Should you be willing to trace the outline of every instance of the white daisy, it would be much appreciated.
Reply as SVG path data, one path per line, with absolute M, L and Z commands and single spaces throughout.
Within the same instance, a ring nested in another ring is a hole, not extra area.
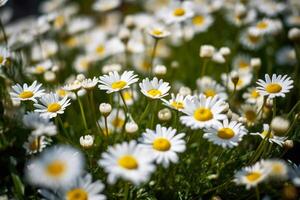
M 224 87 L 216 82 L 216 81 L 212 79 L 208 79 L 205 77 L 202 78 L 197 80 L 197 85 L 199 89 L 199 92 L 203 93 L 206 97 L 213 97 L 216 95 L 221 98 L 225 100 L 228 98 L 228 95 L 226 94 L 225 87 Z
M 34 65 L 34 66 L 27 68 L 27 71 L 32 74 L 42 74 L 49 70 L 53 67 L 53 62 L 52 64 L 51 60 L 47 60 L 43 61 L 39 63 Z
M 40 104 L 35 102 L 34 107 L 37 108 L 33 111 L 40 113 L 42 117 L 51 118 L 55 117 L 59 114 L 63 114 L 66 107 L 70 105 L 70 100 L 66 95 L 64 98 L 60 99 L 58 95 L 55 93 L 48 93 L 50 94 L 46 94 L 39 99 L 40 100 Z
M 177 95 L 176 93 L 176 97 L 172 92 L 171 96 L 171 99 L 167 100 L 163 99 L 161 100 L 165 103 L 163 104 L 173 109 L 180 111 L 185 108 L 185 104 L 186 100 L 187 99 L 192 97 L 188 95 L 189 96 L 183 96 L 183 95 L 178 93 Z
M 253 75 L 252 73 L 238 73 L 238 81 L 236 85 L 236 90 L 240 90 L 244 88 L 251 83 L 251 82 Z M 222 78 L 223 85 L 227 85 L 228 89 L 231 91 L 235 90 L 234 89 L 234 83 L 232 82 L 232 78 L 235 76 L 233 72 L 235 71 L 232 71 L 229 75 L 224 73 L 221 76 L 221 80 Z
M 260 35 L 258 31 L 255 29 L 250 29 L 252 28 L 248 29 L 241 34 L 239 39 L 242 46 L 246 48 L 247 49 L 252 50 L 256 50 L 263 46 L 265 43 L 265 41 L 262 35 Z
M 26 82 L 22 87 L 19 83 L 13 86 L 12 87 L 13 90 L 10 94 L 13 100 L 18 101 L 26 101 L 30 100 L 36 102 L 38 101 L 36 99 L 44 95 L 44 89 L 41 89 L 42 84 L 38 84 L 37 81 L 34 81 L 29 87 Z
M 118 133 L 122 131 L 123 125 L 124 127 L 126 117 L 124 111 L 121 109 L 113 109 L 107 118 L 108 128 L 108 133 L 105 133 L 105 135 L 108 135 L 114 132 L 118 132 Z M 105 130 L 105 123 L 104 118 L 102 118 L 98 121 L 103 130 Z
M 194 15 L 194 13 L 191 7 L 191 3 L 189 2 L 185 2 L 181 3 L 178 1 L 174 1 L 172 5 L 166 8 L 161 9 L 158 13 L 158 15 L 166 24 L 179 23 L 185 21 L 190 18 Z
M 45 135 L 52 136 L 57 134 L 57 128 L 55 124 L 48 118 L 45 118 L 41 117 L 39 113 L 33 112 L 28 112 L 23 118 L 23 124 L 24 124 L 26 128 L 32 129 L 31 135 L 32 133 L 34 136 L 38 136 Z
M 185 124 L 187 126 L 192 128 L 193 129 L 201 129 L 205 127 L 208 128 L 215 124 L 219 122 L 219 120 L 223 120 L 227 118 L 225 114 L 222 114 L 222 113 L 226 107 L 224 100 L 220 99 L 217 95 L 213 97 L 208 97 L 208 98 L 203 94 L 199 94 L 201 95 L 186 100 L 186 107 L 181 111 L 187 115 L 188 116 L 184 116 L 180 117 L 181 123 Z
M 87 90 L 90 90 L 94 88 L 98 83 L 99 79 L 97 77 L 93 77 L 93 79 L 87 78 L 89 79 L 84 79 L 81 83 L 82 87 Z
M 146 132 L 142 133 L 142 137 L 140 140 L 141 144 L 142 142 L 141 146 L 153 152 L 154 158 L 156 161 L 156 163 L 161 164 L 166 168 L 168 167 L 170 163 L 177 163 L 179 159 L 177 153 L 180 153 L 185 151 L 186 147 L 186 143 L 184 139 L 185 133 L 182 133 L 176 134 L 176 129 L 163 127 L 159 124 L 158 124 L 155 130 L 146 129 Z
M 130 85 L 137 82 L 138 80 L 137 75 L 135 75 L 133 71 L 124 71 L 122 75 L 119 75 L 119 73 L 115 71 L 113 72 L 109 72 L 109 74 L 107 75 L 100 76 L 99 81 L 99 86 L 98 86 L 100 90 L 106 90 L 107 93 L 117 92 L 127 88 L 129 88 Z
M 265 81 L 261 79 L 258 80 L 257 83 L 259 85 L 257 88 L 258 92 L 263 96 L 267 96 L 272 99 L 273 98 L 281 96 L 281 97 L 285 97 L 285 94 L 289 92 L 293 87 L 293 80 L 291 80 L 291 78 L 286 75 L 282 76 L 283 75 L 279 75 L 273 74 L 271 79 L 268 74 L 265 74 Z
M 126 90 L 122 90 L 121 92 L 127 106 L 129 106 L 133 105 L 136 100 L 137 102 L 138 96 L 138 94 L 136 90 L 134 89 L 124 89 Z M 116 95 L 115 97 L 114 95 L 114 99 L 116 103 L 117 102 L 119 98 L 120 97 Z M 124 106 L 124 102 L 122 101 L 119 102 L 121 106 Z
M 263 124 L 263 130 L 262 132 L 250 133 L 252 135 L 257 135 L 261 137 L 263 139 L 268 136 L 268 141 L 271 143 L 275 143 L 279 145 L 279 146 L 283 146 L 284 143 L 287 138 L 286 137 L 282 137 L 274 135 L 273 131 L 271 130 L 269 133 L 269 125 L 267 124 Z
M 205 129 L 203 137 L 207 139 L 211 142 L 224 148 L 231 148 L 238 145 L 238 144 L 242 139 L 243 136 L 247 134 L 247 131 L 244 126 L 236 121 L 230 121 L 229 123 L 228 119 L 224 119 L 222 123 L 217 123 L 215 124 L 210 128 Z
M 11 59 L 12 55 L 10 51 L 7 48 L 0 46 L 0 67 L 11 63 Z
M 249 87 L 245 93 L 244 93 L 242 97 L 245 99 L 246 103 L 255 104 L 262 105 L 263 101 L 263 97 L 258 91 L 255 87 L 250 87 L 250 89 Z
M 240 73 L 248 73 L 252 71 L 251 62 L 250 64 L 251 58 L 249 55 L 245 54 L 238 54 L 235 58 L 234 56 L 233 63 L 233 69 L 234 69 Z
M 27 154 L 34 154 L 40 152 L 42 152 L 45 147 L 50 144 L 51 141 L 52 140 L 44 136 L 40 136 L 30 135 L 27 140 L 24 144 L 23 146 L 25 149 Z
M 153 155 L 148 151 L 137 144 L 136 141 L 132 141 L 128 142 L 124 142 L 120 144 L 117 144 L 108 148 L 107 152 L 102 153 L 101 159 L 98 162 L 99 165 L 103 167 L 108 174 L 108 183 L 113 184 L 117 181 L 118 178 L 122 178 L 126 180 L 131 181 L 133 184 L 138 185 L 149 180 L 151 173 L 155 171 L 155 166 L 153 163 Z
M 207 31 L 207 29 L 211 26 L 214 21 L 214 19 L 210 14 L 204 13 L 206 14 L 199 13 L 194 15 L 191 20 L 193 29 L 196 33 L 199 33 Z
M 249 166 L 242 169 L 235 174 L 235 178 L 234 180 L 237 184 L 241 185 L 245 185 L 247 189 L 250 189 L 251 187 L 255 187 L 260 183 L 266 179 L 269 173 L 269 170 L 262 166 L 262 164 L 258 162 L 252 166 Z
M 240 111 L 242 116 L 245 120 L 248 126 L 252 126 L 253 125 L 260 119 L 261 115 L 258 115 L 260 108 L 257 104 L 245 104 L 241 106 L 241 111 Z
M 58 189 L 56 188 L 64 187 L 73 183 L 76 179 L 82 172 L 84 163 L 83 157 L 81 153 L 75 149 L 69 146 L 62 145 L 60 146 L 55 146 L 50 148 L 45 151 L 38 157 L 31 160 L 29 162 L 26 166 L 25 171 L 26 176 L 28 181 L 33 185 L 44 187 Z
M 262 35 L 271 34 L 277 32 L 279 28 L 277 24 L 277 21 L 272 19 L 266 18 L 263 19 L 257 22 L 256 23 L 253 27 L 250 27 L 256 29 L 259 34 Z
M 276 159 L 267 159 L 269 160 L 264 160 L 263 159 L 262 164 L 266 169 L 270 170 L 269 177 L 275 179 L 283 180 L 287 178 L 288 176 L 288 170 L 289 170 L 287 165 L 285 161 L 284 160 Z
M 159 24 L 154 24 L 156 25 L 153 25 L 149 28 L 147 29 L 147 33 L 153 37 L 153 38 L 157 39 L 161 39 L 166 37 L 170 35 L 170 33 L 164 26 Z
M 170 90 L 170 87 L 168 82 L 164 82 L 162 79 L 158 80 L 158 78 L 154 77 L 151 81 L 147 78 L 142 80 L 142 81 L 139 85 L 141 89 L 141 92 L 146 96 L 153 99 L 159 99 L 163 97 L 168 95 L 168 91 Z

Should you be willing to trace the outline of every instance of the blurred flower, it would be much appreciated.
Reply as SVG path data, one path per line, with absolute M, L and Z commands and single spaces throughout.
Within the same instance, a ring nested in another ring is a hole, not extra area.
M 250 134 L 253 135 L 257 135 L 261 137 L 263 139 L 265 139 L 268 135 L 268 139 L 267 140 L 271 143 L 275 143 L 279 145 L 280 146 L 282 146 L 283 145 L 285 140 L 287 139 L 286 137 L 282 137 L 274 135 L 274 133 L 270 130 L 269 129 L 269 125 L 267 124 L 263 124 L 263 130 L 262 132 L 252 133 Z
M 51 122 L 49 118 L 45 118 L 41 117 L 39 113 L 33 112 L 28 112 L 23 118 L 23 122 L 26 128 L 28 128 L 32 130 L 31 134 L 37 137 L 38 136 L 45 135 L 52 136 L 57 134 L 57 130 L 56 125 L 52 122 Z

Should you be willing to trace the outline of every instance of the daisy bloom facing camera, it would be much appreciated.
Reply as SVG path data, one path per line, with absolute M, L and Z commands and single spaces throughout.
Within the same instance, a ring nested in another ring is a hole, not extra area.
M 19 84 L 17 84 L 13 86 L 12 87 L 13 90 L 10 94 L 13 100 L 22 101 L 32 101 L 37 102 L 37 98 L 41 97 L 44 93 L 44 89 L 41 89 L 42 84 L 38 84 L 37 81 L 34 81 L 29 87 L 26 83 L 22 86 Z

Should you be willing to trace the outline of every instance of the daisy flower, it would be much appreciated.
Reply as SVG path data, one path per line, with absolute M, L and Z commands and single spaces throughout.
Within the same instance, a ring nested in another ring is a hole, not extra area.
M 191 98 L 191 96 L 183 96 L 183 95 L 178 93 L 177 95 L 176 93 L 176 97 L 172 92 L 171 97 L 171 99 L 167 100 L 163 99 L 161 100 L 165 103 L 163 104 L 173 109 L 180 111 L 185 108 L 185 105 L 186 99 Z
M 69 83 L 62 87 L 63 90 L 71 92 L 75 92 L 79 91 L 82 87 L 82 82 L 78 80 L 76 80 L 72 81 L 71 83 Z
M 233 60 L 233 69 L 234 69 L 240 73 L 248 73 L 252 71 L 251 62 L 250 64 L 251 57 L 248 55 L 244 54 L 240 54 L 236 56 Z
M 48 93 L 50 94 L 46 94 L 40 98 L 40 103 L 35 103 L 34 106 L 36 109 L 33 111 L 40 113 L 41 116 L 47 118 L 51 118 L 55 117 L 59 114 L 63 114 L 66 107 L 70 105 L 70 100 L 66 95 L 64 98 L 60 99 L 58 95 L 55 93 Z
M 42 74 L 49 70 L 53 67 L 53 63 L 49 60 L 44 60 L 46 61 L 43 61 L 33 66 L 28 68 L 27 71 L 32 74 Z
M 22 87 L 19 83 L 13 86 L 12 87 L 13 90 L 10 94 L 13 100 L 18 101 L 28 101 L 28 100 L 36 102 L 38 101 L 35 99 L 39 98 L 44 95 L 44 89 L 41 89 L 42 84 L 38 84 L 37 81 L 34 81 L 29 87 L 26 82 Z
M 98 83 L 99 79 L 97 77 L 93 77 L 93 79 L 87 78 L 89 79 L 84 79 L 81 83 L 82 87 L 87 90 L 92 90 Z
M 182 22 L 192 17 L 194 14 L 193 10 L 191 8 L 191 3 L 189 2 L 185 2 L 181 3 L 176 1 L 169 7 L 164 9 L 162 9 L 158 12 L 158 16 L 167 24 L 178 23 Z
M 254 125 L 260 118 L 260 115 L 258 115 L 259 111 L 260 108 L 259 108 L 257 104 L 245 104 L 241 106 L 241 113 L 242 117 L 246 120 L 247 125 L 250 126 Z
M 82 172 L 84 163 L 83 157 L 81 153 L 72 147 L 63 145 L 59 145 L 50 148 L 45 151 L 36 158 L 30 160 L 25 169 L 25 173 L 28 181 L 33 185 L 50 188 L 56 189 L 62 187 L 72 184 L 76 179 Z
M 263 96 L 267 96 L 272 99 L 279 96 L 284 97 L 285 97 L 285 94 L 289 92 L 293 87 L 293 80 L 291 80 L 291 78 L 286 75 L 282 76 L 283 75 L 278 75 L 274 74 L 272 75 L 272 79 L 267 73 L 265 76 L 265 80 L 259 79 L 257 82 L 258 86 L 257 89 L 259 93 Z
M 287 178 L 288 176 L 288 167 L 285 161 L 278 159 L 267 159 L 269 160 L 264 160 L 263 159 L 262 164 L 266 169 L 270 169 L 269 177 L 275 179 L 283 180 Z
M 147 29 L 147 33 L 151 36 L 156 39 L 161 39 L 166 37 L 170 35 L 170 32 L 163 26 L 159 24 L 154 24 L 156 25 L 153 25 L 149 28 Z
M 177 163 L 179 159 L 177 153 L 179 153 L 184 152 L 186 148 L 186 144 L 183 138 L 185 135 L 185 133 L 182 133 L 176 134 L 176 129 L 163 127 L 159 124 L 156 126 L 156 130 L 152 130 L 148 129 L 142 134 L 142 138 L 140 140 L 142 148 L 143 147 L 150 150 L 154 156 L 156 163 L 161 164 L 166 168 L 168 167 L 170 163 Z
M 211 142 L 224 148 L 231 148 L 238 145 L 238 144 L 242 139 L 243 136 L 247 134 L 247 131 L 244 126 L 236 121 L 228 121 L 228 119 L 224 119 L 222 123 L 217 123 L 210 128 L 204 129 L 204 133 L 203 137 L 207 139 Z
M 262 105 L 263 101 L 263 97 L 258 91 L 255 87 L 250 87 L 250 89 L 249 87 L 245 93 L 244 93 L 242 97 L 245 99 L 246 103 L 255 104 Z
M 264 35 L 273 33 L 277 32 L 279 27 L 277 26 L 277 22 L 275 20 L 267 18 L 265 18 L 257 22 L 256 23 L 253 28 L 255 28 L 260 35 Z
M 44 136 L 40 136 L 30 135 L 27 140 L 27 142 L 25 142 L 23 146 L 25 149 L 27 154 L 34 154 L 40 152 L 42 152 L 45 147 L 50 144 L 51 141 L 52 140 Z
M 134 103 L 138 98 L 138 94 L 136 90 L 132 89 L 133 90 L 129 89 L 124 89 L 126 90 L 122 90 L 121 92 L 127 106 L 130 106 L 134 104 Z M 115 102 L 117 102 L 119 97 L 117 96 L 114 97 Z M 124 103 L 125 102 L 121 101 L 119 102 L 122 107 Z
M 137 75 L 135 75 L 133 71 L 124 71 L 122 75 L 119 75 L 119 73 L 115 71 L 113 72 L 109 72 L 109 74 L 107 75 L 100 76 L 99 81 L 100 85 L 98 86 L 100 90 L 106 90 L 107 93 L 111 93 L 120 91 L 124 89 L 129 88 L 130 85 L 137 82 L 138 80 Z
M 240 90 L 244 88 L 251 83 L 251 82 L 253 75 L 252 73 L 238 73 L 238 77 L 239 77 L 238 81 L 236 85 L 236 90 Z M 224 73 L 221 76 L 221 80 L 222 78 L 223 85 L 227 85 L 228 89 L 231 91 L 235 90 L 234 89 L 234 83 L 232 82 L 232 78 L 235 76 L 233 72 L 235 71 L 232 71 L 229 75 Z
M 73 65 L 74 65 L 75 70 L 79 73 L 83 73 L 87 72 L 90 68 L 94 60 L 94 58 L 92 56 L 88 55 L 81 55 L 76 57 Z
M 98 162 L 99 165 L 104 168 L 104 171 L 108 173 L 108 180 L 107 178 L 108 183 L 112 184 L 116 183 L 117 179 L 121 178 L 129 181 L 136 185 L 138 185 L 149 180 L 151 173 L 155 171 L 155 166 L 153 163 L 153 156 L 148 151 L 137 144 L 136 141 L 132 141 L 128 142 L 124 142 L 120 144 L 117 144 L 108 148 L 107 152 L 102 153 L 101 159 Z
M 141 92 L 146 96 L 153 99 L 159 99 L 163 97 L 168 95 L 168 91 L 170 90 L 170 87 L 168 82 L 164 82 L 162 79 L 158 80 L 158 78 L 154 77 L 151 81 L 147 78 L 142 80 L 142 81 L 139 85 L 141 89 Z
M 181 123 L 193 129 L 201 129 L 205 127 L 210 127 L 219 122 L 219 120 L 223 120 L 227 118 L 225 114 L 222 114 L 222 113 L 226 107 L 224 100 L 220 99 L 218 96 L 210 97 L 205 97 L 205 95 L 201 94 L 198 96 L 186 100 L 186 107 L 181 111 L 186 114 L 186 116 L 182 116 L 180 117 Z
M 263 46 L 265 43 L 265 41 L 262 35 L 260 35 L 258 31 L 255 29 L 251 29 L 251 28 L 241 33 L 239 40 L 243 47 L 250 50 L 256 50 Z
M 205 95 L 207 97 L 213 97 L 216 95 L 221 98 L 225 100 L 228 98 L 227 93 L 226 95 L 225 87 L 224 87 L 216 82 L 216 81 L 212 79 L 208 79 L 205 77 L 202 78 L 197 80 L 197 85 L 199 89 L 199 91 Z
M 269 128 L 270 128 L 268 124 L 263 124 L 263 131 L 261 132 L 251 133 L 251 135 L 257 135 L 261 137 L 263 139 L 268 136 L 268 141 L 271 143 L 275 143 L 279 145 L 279 146 L 283 146 L 284 143 L 287 138 L 286 137 L 282 137 L 274 135 L 273 131 L 271 130 L 269 133 Z
M 28 112 L 23 118 L 23 124 L 24 124 L 26 128 L 28 128 L 32 130 L 31 134 L 35 136 L 39 136 L 44 135 L 52 136 L 57 134 L 57 128 L 55 124 L 48 118 L 45 118 L 41 117 L 39 113 L 33 112 Z
M 125 115 L 124 111 L 121 109 L 113 109 L 107 118 L 108 128 L 108 133 L 105 133 L 105 135 L 108 135 L 114 132 L 121 132 L 122 129 L 125 123 L 126 116 Z M 105 124 L 104 118 L 102 118 L 98 121 L 101 127 L 103 127 L 103 131 L 104 130 Z
M 255 187 L 260 183 L 264 181 L 267 177 L 269 173 L 269 170 L 265 168 L 262 164 L 258 162 L 252 166 L 249 166 L 242 169 L 235 174 L 235 178 L 234 180 L 237 184 L 241 185 L 245 185 L 247 189 L 249 189 L 253 187 Z
M 204 14 L 199 13 L 194 15 L 191 20 L 192 22 L 192 26 L 195 33 L 199 33 L 207 31 L 207 29 L 211 26 L 214 21 L 214 19 L 211 15 L 206 13 Z

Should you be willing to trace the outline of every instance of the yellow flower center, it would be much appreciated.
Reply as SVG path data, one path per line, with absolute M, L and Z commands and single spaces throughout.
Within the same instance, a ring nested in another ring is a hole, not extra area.
M 31 143 L 30 142 L 29 149 L 33 151 L 38 149 L 39 145 L 39 139 L 38 138 L 34 139 Z
M 258 180 L 262 175 L 260 172 L 251 172 L 247 174 L 246 177 L 249 182 L 254 182 Z
M 239 79 L 236 85 L 237 86 L 241 86 L 243 84 L 243 80 L 241 79 Z
M 84 189 L 80 188 L 76 188 L 74 189 L 73 189 L 67 192 L 66 196 L 66 200 L 88 200 L 88 194 Z
M 277 163 L 279 164 L 276 163 L 274 164 L 273 164 L 272 168 L 272 172 L 276 174 L 280 174 L 284 173 L 284 168 L 281 164 Z
M 204 16 L 199 15 L 197 16 L 196 16 L 192 18 L 192 22 L 194 25 L 198 25 L 199 26 L 203 24 L 205 20 Z
M 272 132 L 268 133 L 268 130 L 266 130 L 262 132 L 261 134 L 264 138 L 269 134 L 268 138 L 269 136 L 269 138 L 273 138 L 273 136 Z
M 257 98 L 260 96 L 259 92 L 258 92 L 255 90 L 254 89 L 251 93 L 251 97 L 256 99 Z
M 158 138 L 156 139 L 155 139 L 153 143 L 153 147 L 155 150 L 162 151 L 168 151 L 170 149 L 171 145 L 169 141 L 170 140 L 168 140 L 164 138 Z
M 66 91 L 62 89 L 58 89 L 56 92 L 60 97 L 64 97 L 67 93 Z
M 208 97 L 214 97 L 216 94 L 215 90 L 211 89 L 208 89 L 204 91 L 205 96 Z
M 262 21 L 260 23 L 259 21 L 256 25 L 257 28 L 262 30 L 267 28 L 268 26 L 268 24 L 266 22 Z
M 54 160 L 54 161 L 47 165 L 46 170 L 47 174 L 51 176 L 56 177 L 60 176 L 65 172 L 66 168 L 65 163 L 59 160 Z
M 249 110 L 245 112 L 245 116 L 247 120 L 247 121 L 252 122 L 254 122 L 256 118 L 256 114 L 253 110 Z
M 103 45 L 99 45 L 96 49 L 96 52 L 101 55 L 105 52 L 105 47 Z
M 152 32 L 153 35 L 158 35 L 159 36 L 163 34 L 163 33 L 164 32 L 159 29 L 154 29 Z
M 182 8 L 176 8 L 175 10 L 174 8 L 173 15 L 178 17 L 181 16 L 185 15 L 185 10 Z
M 240 61 L 239 64 L 239 68 L 240 68 L 244 69 L 249 67 L 249 64 L 245 61 Z
M 86 59 L 82 59 L 80 62 L 80 66 L 84 69 L 88 69 L 90 65 L 90 62 Z
M 118 117 L 117 117 L 112 121 L 112 125 L 117 128 L 122 128 L 124 123 L 124 120 Z
M 3 56 L 0 55 L 0 62 L 1 64 L 4 60 Z
M 45 72 L 45 70 L 44 66 L 40 65 L 38 65 L 38 67 L 37 65 L 35 69 L 36 73 L 42 74 L 41 73 Z
M 265 88 L 268 93 L 277 93 L 281 91 L 282 89 L 281 85 L 280 85 L 276 83 L 272 83 L 268 84 Z
M 159 96 L 162 94 L 159 90 L 155 89 L 152 89 L 147 92 L 150 96 L 154 97 Z
M 183 103 L 181 102 L 175 102 L 175 101 L 171 103 L 171 106 L 176 109 L 178 110 L 179 109 L 183 109 L 184 107 Z
M 194 118 L 199 121 L 207 121 L 212 119 L 213 117 L 213 115 L 211 111 L 210 110 L 210 109 L 199 107 L 201 108 L 196 109 L 194 113 Z
M 61 105 L 58 103 L 50 103 L 47 108 L 47 111 L 50 112 L 56 112 L 60 110 L 61 109 Z
M 65 42 L 65 44 L 69 47 L 75 47 L 77 44 L 77 39 L 75 37 L 72 37 L 68 38 Z
M 65 21 L 64 16 L 60 15 L 59 17 L 58 15 L 54 21 L 54 27 L 56 28 L 60 28 L 64 25 Z
M 112 83 L 111 87 L 113 88 L 111 89 L 120 89 L 124 88 L 127 84 L 125 81 L 119 80 L 121 81 L 117 81 L 113 83 Z
M 234 137 L 235 133 L 234 132 L 231 128 L 223 128 L 219 129 L 217 134 L 218 136 L 219 137 L 223 139 L 232 139 L 230 138 Z
M 19 96 L 21 99 L 25 99 L 30 98 L 35 94 L 33 92 L 28 90 L 25 90 L 19 94 Z
M 123 156 L 118 160 L 118 164 L 122 167 L 130 170 L 135 169 L 139 168 L 138 167 L 138 163 L 137 161 L 133 156 L 129 155 L 125 155 Z
M 149 70 L 151 67 L 151 65 L 148 61 L 144 60 L 142 64 L 142 68 L 145 70 Z
M 123 92 L 122 91 L 123 98 L 126 100 L 131 100 L 132 99 L 132 95 L 131 92 L 127 91 Z
M 251 43 L 255 43 L 259 42 L 260 38 L 261 37 L 257 36 L 249 34 L 248 37 L 248 38 Z

